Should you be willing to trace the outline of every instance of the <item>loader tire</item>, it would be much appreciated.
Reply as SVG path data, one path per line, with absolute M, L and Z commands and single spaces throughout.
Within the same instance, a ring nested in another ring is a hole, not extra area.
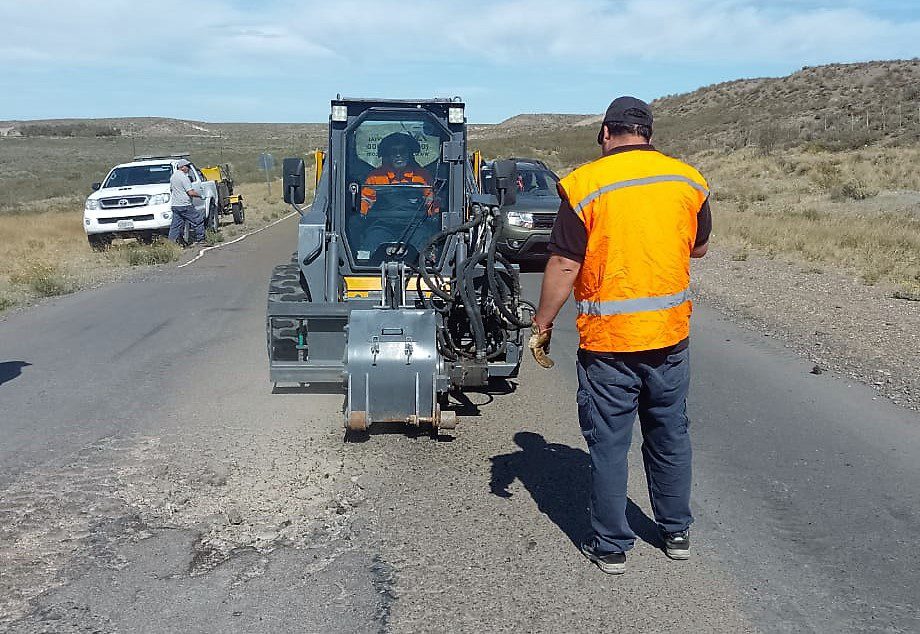
M 270 281 L 268 298 L 273 301 L 282 302 L 310 302 L 309 293 L 303 281 L 299 268 L 296 263 L 278 265 L 274 269 Z M 269 314 L 268 342 L 271 352 L 271 358 L 280 361 L 298 361 L 301 352 L 298 348 L 298 320 L 286 318 L 272 318 Z

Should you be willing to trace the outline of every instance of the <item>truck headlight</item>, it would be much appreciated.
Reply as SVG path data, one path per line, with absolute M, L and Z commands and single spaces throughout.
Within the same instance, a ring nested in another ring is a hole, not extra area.
M 168 203 L 170 200 L 170 193 L 162 193 L 152 196 L 148 201 L 148 205 L 160 205 Z
M 97 210 L 99 207 L 99 201 L 95 199 L 87 199 L 85 203 L 85 210 Z
M 509 225 L 530 229 L 534 227 L 533 213 L 525 212 L 507 211 L 507 218 Z

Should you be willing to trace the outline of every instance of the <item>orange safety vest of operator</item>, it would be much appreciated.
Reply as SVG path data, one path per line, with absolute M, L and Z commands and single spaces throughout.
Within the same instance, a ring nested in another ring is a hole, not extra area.
M 371 172 L 367 177 L 361 191 L 361 202 L 360 213 L 366 216 L 376 202 L 377 194 L 374 185 L 410 184 L 427 185 L 421 192 L 425 198 L 426 210 L 429 216 L 433 216 L 440 211 L 430 186 L 432 180 L 427 171 L 419 167 L 409 167 L 402 169 L 379 167 Z
M 616 153 L 603 157 L 574 171 L 559 182 L 559 190 L 585 225 L 587 236 L 586 254 L 574 286 L 581 349 L 598 352 L 627 352 L 660 349 L 677 343 L 688 337 L 692 305 L 689 298 L 690 254 L 696 238 L 698 212 L 710 193 L 706 181 L 693 167 L 654 150 Z

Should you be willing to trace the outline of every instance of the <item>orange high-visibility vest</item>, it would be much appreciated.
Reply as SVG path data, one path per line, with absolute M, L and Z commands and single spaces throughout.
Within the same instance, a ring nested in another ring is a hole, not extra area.
M 559 188 L 585 225 L 588 239 L 585 257 L 574 286 L 581 349 L 599 352 L 626 352 L 658 349 L 678 343 L 689 335 L 689 322 L 692 306 L 689 298 L 690 256 L 697 233 L 697 215 L 709 193 L 707 182 L 693 167 L 653 150 L 637 150 L 611 154 L 579 168 L 560 181 Z
M 412 184 L 431 185 L 432 180 L 427 171 L 420 167 L 415 168 L 409 167 L 403 169 L 398 172 L 381 166 L 368 174 L 361 191 L 361 204 L 360 213 L 366 216 L 377 199 L 377 192 L 373 185 Z M 439 212 L 431 187 L 425 187 L 422 192 L 426 200 L 427 214 L 431 216 Z

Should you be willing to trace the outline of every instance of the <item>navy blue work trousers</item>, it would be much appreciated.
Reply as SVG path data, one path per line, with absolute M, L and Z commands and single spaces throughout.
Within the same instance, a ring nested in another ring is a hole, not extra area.
M 689 347 L 677 352 L 664 350 L 600 355 L 579 349 L 577 365 L 579 385 L 577 400 L 581 429 L 589 448 L 591 464 L 591 521 L 598 551 L 602 553 L 624 552 L 632 548 L 636 537 L 626 520 L 628 456 L 635 419 L 638 413 L 643 438 L 642 452 L 649 493 L 655 519 L 662 530 L 668 532 L 683 531 L 693 520 L 689 505 L 691 482 L 691 448 L 686 411 L 686 398 L 689 386 Z
M 182 235 L 183 223 L 188 223 L 190 240 L 200 242 L 205 239 L 204 219 L 202 213 L 197 210 L 193 205 L 171 207 L 172 217 L 171 224 L 168 236 L 169 240 L 176 241 Z

